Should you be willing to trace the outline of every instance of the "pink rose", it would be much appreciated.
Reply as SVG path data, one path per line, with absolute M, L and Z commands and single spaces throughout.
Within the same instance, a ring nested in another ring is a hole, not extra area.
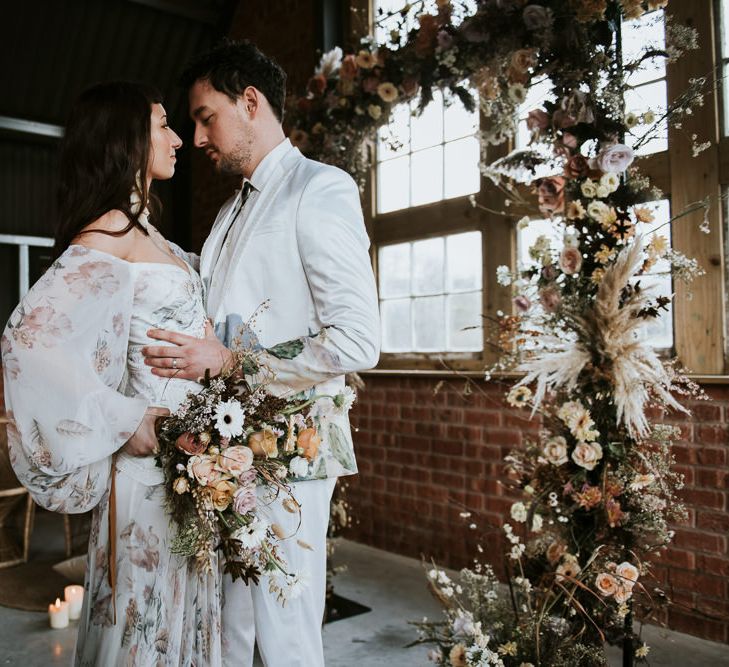
M 559 260 L 559 266 L 564 273 L 568 275 L 572 275 L 579 272 L 582 264 L 582 256 L 579 250 L 573 247 L 567 247 L 562 250 Z
M 228 473 L 237 478 L 244 472 L 252 467 L 253 461 L 253 452 L 249 447 L 237 445 L 225 449 L 218 457 L 218 462 L 219 466 L 223 471 Z
M 241 515 L 244 515 L 256 508 L 256 496 L 255 485 L 248 484 L 238 488 L 233 495 L 233 507 L 234 511 Z
M 625 171 L 634 160 L 634 153 L 631 147 L 621 144 L 612 144 L 601 149 L 594 161 L 594 167 L 595 167 L 606 173 L 619 173 Z

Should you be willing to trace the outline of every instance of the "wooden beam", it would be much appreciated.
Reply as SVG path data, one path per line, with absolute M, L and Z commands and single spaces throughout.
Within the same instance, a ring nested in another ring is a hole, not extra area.
M 699 229 L 703 214 L 701 210 L 676 222 L 672 230 L 673 247 L 698 261 L 707 274 L 688 287 L 681 283 L 675 284 L 674 323 L 676 353 L 680 360 L 692 373 L 719 374 L 725 371 L 724 337 L 725 323 L 723 234 L 720 198 L 719 117 L 716 86 L 713 82 L 713 90 L 706 95 L 704 105 L 685 118 L 681 129 L 669 128 L 670 187 L 672 211 L 675 215 L 708 196 L 712 200 L 709 214 L 710 234 L 703 234 Z M 711 79 L 716 67 L 715 14 L 713 0 L 672 0 L 666 9 L 676 23 L 691 26 L 698 31 L 699 49 L 687 53 L 667 68 L 667 88 L 669 101 L 675 99 L 686 87 L 690 78 L 707 76 Z M 692 156 L 693 134 L 699 142 L 711 141 L 711 146 L 696 157 Z

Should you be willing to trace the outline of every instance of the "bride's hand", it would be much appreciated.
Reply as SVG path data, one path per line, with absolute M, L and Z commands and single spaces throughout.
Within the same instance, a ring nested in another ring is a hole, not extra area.
M 159 452 L 159 446 L 155 430 L 155 425 L 157 418 L 170 415 L 170 411 L 164 408 L 154 407 L 156 408 L 148 408 L 142 420 L 137 429 L 130 439 L 123 445 L 122 450 L 129 455 L 141 457 L 155 455 Z

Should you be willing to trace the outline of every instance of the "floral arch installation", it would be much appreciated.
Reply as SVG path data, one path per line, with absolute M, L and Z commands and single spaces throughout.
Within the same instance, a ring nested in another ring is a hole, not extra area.
M 683 482 L 673 468 L 672 444 L 681 437 L 677 429 L 657 422 L 661 411 L 685 411 L 680 398 L 704 396 L 675 363 L 661 359 L 645 336 L 645 329 L 671 302 L 643 285 L 656 265 L 687 283 L 702 273 L 696 262 L 671 249 L 646 203 L 662 196 L 634 164 L 635 150 L 699 105 L 713 80 L 689 80 L 684 93 L 662 110 L 634 114 L 624 106 L 629 77 L 654 59 L 674 60 L 697 46 L 695 31 L 665 19 L 665 44 L 648 44 L 636 59 L 623 63 L 620 41 L 622 22 L 666 7 L 666 0 L 481 0 L 469 11 L 446 0 L 438 0 L 431 13 L 422 9 L 415 28 L 405 32 L 405 18 L 416 4 L 405 7 L 387 45 L 366 38 L 355 52 L 332 51 L 324 55 L 303 96 L 291 100 L 287 117 L 291 140 L 308 155 L 343 168 L 363 184 L 371 164 L 366 146 L 389 121 L 394 105 L 417 99 L 421 113 L 440 88 L 472 111 L 478 107 L 483 119 L 480 137 L 482 149 L 514 138 L 519 109 L 531 84 L 547 77 L 554 97 L 528 113 L 529 145 L 480 169 L 510 199 L 509 215 L 551 219 L 550 232 L 535 239 L 526 267 L 498 267 L 497 280 L 513 294 L 514 312 L 499 319 L 502 358 L 490 372 L 515 370 L 524 375 L 505 397 L 508 404 L 541 419 L 541 436 L 506 458 L 505 482 L 522 494 L 503 529 L 507 546 L 506 595 L 489 565 L 477 563 L 455 582 L 435 565 L 427 574 L 431 588 L 444 607 L 444 621 L 418 623 L 420 642 L 434 644 L 430 658 L 441 665 L 606 665 L 604 642 L 622 644 L 628 664 L 648 654 L 632 627 L 633 613 L 648 620 L 668 598 L 651 584 L 651 557 L 672 542 L 671 524 L 685 512 L 676 494 Z M 531 184 L 536 198 L 527 196 L 523 184 Z

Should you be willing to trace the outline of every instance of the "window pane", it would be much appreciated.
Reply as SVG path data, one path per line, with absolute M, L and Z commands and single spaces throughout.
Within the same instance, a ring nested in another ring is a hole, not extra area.
M 627 112 L 633 112 L 639 115 L 649 110 L 653 111 L 657 118 L 665 112 L 667 104 L 666 81 L 664 79 L 632 89 L 625 90 L 625 107 Z M 659 129 L 655 137 L 648 141 L 637 149 L 638 155 L 645 155 L 668 149 L 665 122 Z M 633 143 L 643 135 L 642 125 L 633 129 L 634 138 Z
M 411 256 L 411 247 L 409 243 L 382 246 L 378 253 L 379 277 L 379 293 L 382 298 L 388 298 L 410 296 Z
M 445 144 L 445 177 L 444 190 L 445 198 L 450 198 L 478 192 L 480 185 L 480 175 L 479 164 L 480 152 L 478 140 L 475 135 L 449 143 Z
M 378 205 L 378 212 L 383 213 L 409 207 L 409 156 L 399 158 L 378 164 L 378 185 L 377 189 Z
M 463 137 L 475 134 L 478 129 L 478 111 L 468 112 L 458 98 L 454 98 L 449 105 L 444 110 L 444 135 L 445 141 L 449 141 Z
M 421 115 L 416 115 L 411 117 L 411 138 L 412 150 L 416 150 L 433 146 L 442 143 L 443 139 L 443 108 L 442 95 L 439 91 L 435 91 L 433 97 L 433 101 L 430 102 Z M 413 110 L 418 106 L 413 102 Z
M 411 205 L 416 206 L 440 200 L 443 196 L 443 146 L 435 147 L 411 154 Z
M 412 273 L 412 293 L 415 295 L 442 294 L 444 290 L 444 239 L 441 237 L 412 243 L 413 268 Z
M 409 126 L 410 116 L 409 105 L 405 104 L 400 104 L 393 108 L 391 120 L 387 127 L 380 128 L 378 132 L 378 160 L 383 161 L 397 156 L 406 155 L 409 151 Z M 401 145 L 397 148 L 392 147 L 393 139 Z
M 481 289 L 482 283 L 481 235 L 479 231 L 447 236 L 447 269 L 446 292 L 454 292 Z
M 673 318 L 672 303 L 668 303 L 667 311 L 661 311 L 660 317 L 648 320 L 641 335 L 648 340 L 653 347 L 661 349 L 670 349 L 673 345 Z M 653 298 L 659 296 L 672 297 L 672 283 L 670 275 L 665 274 L 659 275 L 653 275 L 641 276 L 640 283 L 642 288 L 650 290 Z
M 378 252 L 378 271 L 384 352 L 460 352 L 483 350 L 483 338 L 481 330 L 482 294 L 482 235 L 478 231 L 462 233 L 381 247 Z M 466 327 L 479 327 L 473 330 Z
M 444 314 L 445 296 L 432 296 L 413 299 L 413 316 L 414 350 L 422 352 L 430 352 L 445 351 L 445 319 Z
M 482 314 L 482 291 L 451 295 L 447 297 L 447 309 L 448 315 L 447 332 L 448 338 L 447 349 L 457 351 L 474 351 L 481 350 L 483 345 Z
M 656 11 L 644 15 L 637 19 L 622 22 L 622 46 L 623 60 L 625 65 L 635 62 L 641 57 L 647 48 L 653 48 L 660 50 L 665 49 L 664 11 Z M 631 86 L 665 77 L 665 59 L 661 57 L 655 57 L 641 62 L 640 69 L 631 74 L 628 80 Z
M 552 249 L 557 251 L 561 250 L 561 235 L 556 229 L 555 224 L 546 219 L 538 219 L 536 220 L 531 220 L 527 227 L 517 232 L 517 261 L 522 266 L 531 264 L 532 261 L 529 255 L 529 249 L 535 242 L 538 236 L 545 235 L 551 240 Z
M 382 352 L 403 352 L 412 350 L 411 331 L 411 299 L 400 299 L 402 300 L 381 301 Z

